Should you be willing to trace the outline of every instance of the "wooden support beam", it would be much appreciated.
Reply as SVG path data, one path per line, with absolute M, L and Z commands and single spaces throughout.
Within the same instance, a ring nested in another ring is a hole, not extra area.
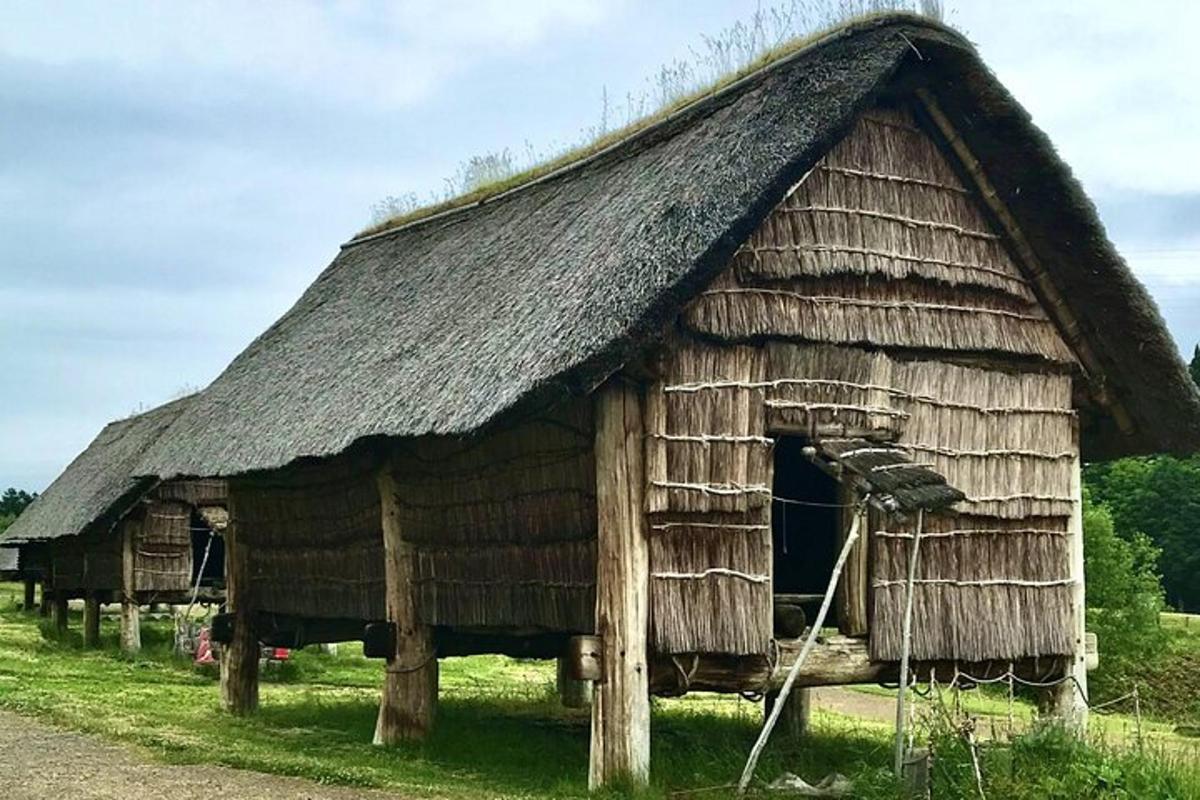
M 592 709 L 589 788 L 595 789 L 621 782 L 645 786 L 649 781 L 650 739 L 649 670 L 647 650 L 649 603 L 649 550 L 644 517 L 644 437 L 641 397 L 638 389 L 614 378 L 595 392 L 595 453 L 598 523 L 596 634 L 601 638 L 601 678 L 596 684 Z
M 841 526 L 839 546 L 843 545 L 852 528 L 855 515 L 860 515 L 859 525 L 864 534 L 854 543 L 845 566 L 842 579 L 838 584 L 837 594 L 838 629 L 846 636 L 864 636 L 868 633 L 869 591 L 870 576 L 868 555 L 871 541 L 869 521 L 873 512 L 867 508 L 860 507 L 855 501 L 857 494 L 842 483 L 839 502 L 845 505 L 841 512 Z
M 230 520 L 225 532 L 226 583 L 226 610 L 233 618 L 232 640 L 222 648 L 220 660 L 220 689 L 222 706 L 229 713 L 240 716 L 250 714 L 257 710 L 259 699 L 258 673 L 261 650 L 254 622 L 254 609 L 251 593 L 252 587 L 249 570 L 247 547 L 238 534 L 234 500 L 231 493 L 229 500 Z
M 388 745 L 422 739 L 431 731 L 435 718 L 438 690 L 438 664 L 432 628 L 419 622 L 414 591 L 415 555 L 413 547 L 404 537 L 396 484 L 390 465 L 385 465 L 378 474 L 377 481 L 381 504 L 385 565 L 386 601 L 388 620 L 395 627 L 394 652 L 387 662 L 384 684 L 374 738 L 375 745 Z
M 790 693 L 780 717 L 781 729 L 785 736 L 794 741 L 802 739 L 807 733 L 811 717 L 811 688 L 796 688 Z M 777 691 L 766 694 L 764 710 L 766 716 L 770 716 L 778 695 Z
M 53 592 L 50 586 L 50 582 L 47 578 L 41 581 L 41 592 L 39 608 L 39 616 L 47 618 L 50 614 L 50 610 L 53 599 Z
M 52 621 L 54 629 L 60 634 L 65 633 L 68 629 L 68 614 L 69 610 L 68 601 L 68 595 L 64 592 L 59 591 L 54 593 L 53 597 L 52 614 Z
M 100 598 L 97 592 L 88 592 L 85 597 L 83 624 L 83 647 L 88 648 L 95 648 L 99 646 L 100 640 Z
M 30 612 L 34 610 L 36 603 L 35 598 L 36 582 L 32 577 L 26 577 L 23 582 L 24 584 L 23 611 Z
M 121 650 L 126 653 L 137 653 L 141 650 L 140 619 L 136 582 L 136 550 L 140 524 L 136 519 L 130 517 L 122 524 L 122 577 L 120 642 Z
M 1072 589 L 1072 644 L 1074 649 L 1067 670 L 1068 680 L 1050 690 L 1049 704 L 1052 713 L 1060 719 L 1066 727 L 1082 735 L 1086 733 L 1088 722 L 1088 708 L 1086 700 L 1088 689 L 1087 666 L 1088 662 L 1086 620 L 1082 507 L 1082 482 L 1080 458 L 1076 454 L 1071 463 L 1071 479 L 1072 513 L 1070 520 L 1070 576 L 1073 580 Z M 1079 453 L 1079 424 L 1075 419 L 1073 435 L 1075 453 Z
M 566 656 L 559 656 L 557 660 L 556 675 L 556 685 L 561 703 L 565 708 L 579 709 L 588 707 L 592 703 L 593 685 L 592 681 L 580 680 L 572 677 L 573 670 L 570 658 Z

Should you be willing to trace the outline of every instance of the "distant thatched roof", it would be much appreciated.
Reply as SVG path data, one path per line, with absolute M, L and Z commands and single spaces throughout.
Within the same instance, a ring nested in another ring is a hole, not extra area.
M 688 299 L 721 269 L 766 215 L 903 69 L 906 79 L 930 88 L 978 158 L 1075 315 L 1106 373 L 1098 377 L 1132 414 L 1137 435 L 1124 437 L 1108 419 L 1085 432 L 1085 451 L 1091 458 L 1163 450 L 1200 449 L 1200 400 L 1152 302 L 1110 243 L 1092 205 L 1048 141 L 961 36 L 929 23 L 896 16 L 843 29 L 696 103 L 590 159 L 492 199 L 348 244 L 290 311 L 245 350 L 148 453 L 138 470 L 157 475 L 225 475 L 280 466 L 306 456 L 329 456 L 366 437 L 468 434 L 508 412 L 592 388 L 655 339 Z
M 79 534 L 92 527 L 108 526 L 119 520 L 156 481 L 152 479 L 135 477 L 134 469 L 146 450 L 187 407 L 197 395 L 191 395 L 138 415 L 108 424 L 84 451 L 70 463 L 64 471 L 10 526 L 0 541 L 7 545 L 22 542 L 43 540 Z

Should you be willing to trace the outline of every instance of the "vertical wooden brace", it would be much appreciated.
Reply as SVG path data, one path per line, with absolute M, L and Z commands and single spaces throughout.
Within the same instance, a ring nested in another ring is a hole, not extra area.
M 623 781 L 645 786 L 649 778 L 650 713 L 647 641 L 649 616 L 649 551 L 645 523 L 644 434 L 641 397 L 637 388 L 614 379 L 596 391 L 595 438 L 598 526 L 596 632 L 601 638 L 601 680 L 596 684 L 592 710 L 589 786 L 592 790 Z

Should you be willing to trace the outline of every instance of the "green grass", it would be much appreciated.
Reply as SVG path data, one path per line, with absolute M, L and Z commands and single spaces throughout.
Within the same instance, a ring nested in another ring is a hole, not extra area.
M 439 716 L 435 732 L 425 744 L 382 750 L 371 745 L 382 667 L 362 657 L 358 648 L 343 645 L 336 656 L 304 651 L 285 667 L 263 678 L 260 713 L 241 720 L 220 712 L 215 678 L 171 657 L 167 621 L 147 621 L 143 627 L 144 652 L 130 659 L 118 654 L 116 620 L 105 618 L 102 624 L 103 651 L 80 651 L 77 618 L 72 620 L 72 633 L 60 640 L 50 636 L 37 617 L 16 610 L 16 587 L 0 585 L 0 707 L 143 748 L 153 757 L 175 763 L 212 763 L 308 778 L 322 782 L 388 788 L 412 795 L 453 798 L 512 797 L 585 797 L 589 728 L 587 712 L 563 710 L 555 700 L 552 665 L 490 656 L 442 660 Z M 736 780 L 761 722 L 761 706 L 738 698 L 699 694 L 682 699 L 654 701 L 651 798 L 723 785 Z M 767 781 L 788 770 L 814 781 L 835 770 L 853 778 L 858 798 L 903 798 L 887 771 L 891 759 L 889 726 L 818 712 L 802 746 L 781 739 L 764 754 L 759 775 Z M 1138 789 L 1142 794 L 1097 793 L 1077 796 L 1171 798 L 1200 797 L 1200 769 L 1175 757 L 1152 760 L 1092 748 L 1070 756 Z M 989 780 L 1013 797 L 1066 797 L 1075 795 L 1033 793 L 1041 777 L 1031 776 L 1027 746 L 1020 770 L 1013 766 L 1017 749 L 989 755 L 997 763 Z M 938 797 L 973 797 L 954 788 L 948 786 Z M 700 793 L 702 798 L 728 796 L 727 790 Z M 1011 794 L 1015 780 L 1027 794 Z

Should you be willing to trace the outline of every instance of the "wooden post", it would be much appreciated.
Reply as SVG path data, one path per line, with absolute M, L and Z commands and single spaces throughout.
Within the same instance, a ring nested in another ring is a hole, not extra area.
M 253 610 L 247 548 L 238 533 L 234 496 L 231 490 L 229 498 L 229 522 L 224 534 L 226 563 L 225 582 L 226 597 L 225 602 L 227 613 L 232 614 L 234 627 L 231 641 L 222 648 L 220 660 L 220 687 L 222 707 L 233 715 L 247 715 L 257 710 L 259 697 L 258 675 L 261 650 L 253 622 Z
M 53 592 L 50 588 L 50 581 L 47 579 L 41 582 L 41 595 L 39 607 L 39 616 L 46 617 L 50 615 L 50 609 L 52 602 Z
M 136 520 L 128 517 L 122 526 L 122 576 L 120 644 L 122 652 L 133 654 L 140 651 L 141 647 L 139 607 L 137 597 L 136 574 L 136 546 L 140 525 Z
M 54 629 L 60 634 L 65 633 L 68 629 L 68 614 L 69 610 L 67 593 L 63 592 L 53 592 L 52 620 Z
M 99 595 L 95 592 L 89 592 L 85 597 L 83 625 L 83 647 L 88 648 L 95 648 L 99 646 L 100 636 L 100 602 Z
M 614 379 L 595 392 L 595 454 L 598 524 L 596 634 L 601 637 L 601 679 L 596 685 L 592 711 L 589 788 L 593 790 L 625 780 L 637 786 L 649 783 L 650 734 L 649 673 L 647 646 L 649 582 L 649 556 L 644 517 L 644 436 L 640 394 L 636 388 Z
M 1083 538 L 1081 465 L 1079 455 L 1079 435 L 1078 420 L 1074 420 L 1074 455 L 1071 467 L 1071 483 L 1072 513 L 1070 521 L 1070 576 L 1073 581 L 1072 588 L 1072 640 L 1073 650 L 1066 671 L 1068 680 L 1051 690 L 1049 701 L 1053 714 L 1059 718 L 1066 727 L 1082 735 L 1086 733 L 1088 724 L 1087 687 L 1086 611 Z
M 807 733 L 811 717 L 811 689 L 805 688 L 794 688 L 790 694 L 781 713 L 780 720 L 785 735 L 794 742 L 803 738 Z M 769 692 L 766 696 L 764 712 L 768 717 L 771 713 L 777 698 L 777 692 Z
M 35 591 L 36 583 L 34 579 L 30 577 L 26 577 L 23 582 L 24 584 L 23 610 L 27 612 L 33 611 L 35 606 Z
M 419 622 L 414 591 L 415 559 L 414 548 L 404 538 L 395 481 L 390 465 L 385 465 L 378 474 L 377 482 L 381 504 L 385 562 L 386 601 L 388 617 L 394 628 L 394 650 L 388 660 L 374 739 L 375 745 L 390 745 L 424 738 L 432 728 L 436 710 L 438 690 L 438 666 L 431 627 Z
M 565 708 L 586 708 L 592 703 L 592 681 L 581 680 L 571 677 L 571 662 L 568 657 L 560 656 L 557 660 L 556 683 L 557 690 L 562 704 Z
M 866 508 L 861 508 L 855 502 L 855 489 L 842 484 L 839 494 L 839 500 L 845 507 L 842 511 L 839 544 L 844 542 L 855 521 L 853 516 L 860 515 L 860 529 L 865 533 L 855 544 L 847 561 L 841 582 L 838 587 L 837 602 L 838 619 L 840 632 L 848 636 L 865 636 L 868 632 L 869 600 L 869 585 L 870 581 L 868 556 L 870 543 L 869 529 L 870 511 Z

